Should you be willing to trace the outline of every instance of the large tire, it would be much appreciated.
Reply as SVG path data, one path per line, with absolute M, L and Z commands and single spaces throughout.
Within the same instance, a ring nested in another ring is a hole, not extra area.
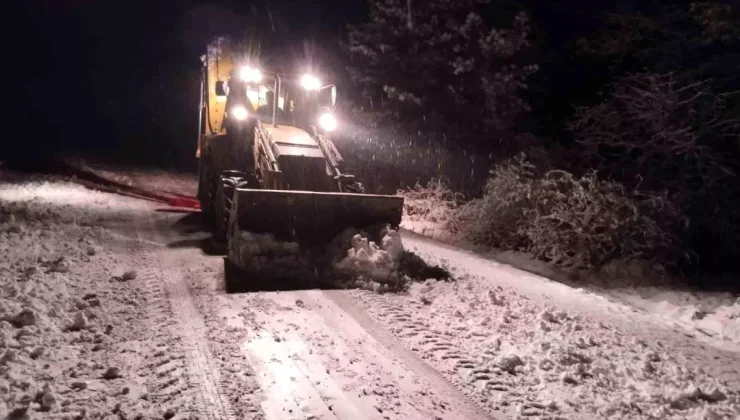
M 228 223 L 229 214 L 230 212 L 229 201 L 227 186 L 220 182 L 216 195 L 214 210 L 214 214 L 212 228 L 212 235 L 214 240 L 222 243 L 226 241 L 226 227 Z
M 201 158 L 201 162 L 199 180 L 199 190 L 198 197 L 201 207 L 201 212 L 205 221 L 209 226 L 213 226 L 214 206 L 219 179 L 212 157 L 210 155 L 206 155 Z

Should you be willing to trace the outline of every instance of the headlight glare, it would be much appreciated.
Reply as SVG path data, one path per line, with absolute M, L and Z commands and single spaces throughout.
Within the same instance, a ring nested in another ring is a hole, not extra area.
M 306 73 L 301 80 L 301 84 L 303 88 L 309 91 L 317 91 L 321 89 L 321 83 L 319 79 L 312 75 Z
M 262 80 L 263 76 L 260 70 L 253 68 L 249 66 L 245 66 L 240 69 L 240 78 L 245 82 L 249 83 L 251 82 L 258 83 Z
M 319 119 L 319 123 L 320 127 L 328 132 L 334 131 L 337 127 L 337 121 L 335 117 L 330 113 L 322 114 Z
M 246 108 L 242 106 L 234 106 L 236 107 L 232 108 L 230 113 L 232 117 L 234 117 L 236 120 L 241 121 L 245 120 L 248 116 L 248 112 Z

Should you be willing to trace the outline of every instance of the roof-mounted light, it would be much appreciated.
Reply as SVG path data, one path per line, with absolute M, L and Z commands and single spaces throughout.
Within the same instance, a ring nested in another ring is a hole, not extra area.
M 324 113 L 319 119 L 319 124 L 325 131 L 329 132 L 334 131 L 337 127 L 337 121 L 335 117 L 329 113 Z
M 249 83 L 258 83 L 262 81 L 263 76 L 260 70 L 249 66 L 245 66 L 240 69 L 240 77 L 242 81 Z
M 319 79 L 314 76 L 310 74 L 307 74 L 302 77 L 301 82 L 301 86 L 308 91 L 317 91 L 321 89 L 321 83 Z

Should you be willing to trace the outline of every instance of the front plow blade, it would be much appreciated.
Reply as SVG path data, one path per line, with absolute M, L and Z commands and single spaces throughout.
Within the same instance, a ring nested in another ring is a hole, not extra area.
M 292 240 L 301 243 L 326 243 L 348 228 L 356 228 L 361 229 L 372 225 L 388 224 L 395 228 L 400 224 L 403 210 L 403 197 L 382 195 L 275 190 L 237 189 L 234 194 L 234 205 L 232 217 L 236 217 L 238 230 L 256 233 L 269 233 L 282 240 Z
M 229 244 L 228 255 L 225 261 L 226 292 L 269 290 L 283 290 L 296 288 L 335 287 L 330 274 L 335 251 L 340 250 L 343 257 L 351 245 L 347 242 L 346 249 L 334 249 L 334 239 L 347 229 L 354 228 L 360 230 L 384 224 L 396 227 L 402 222 L 403 198 L 397 196 L 276 190 L 238 189 L 234 191 L 229 224 Z

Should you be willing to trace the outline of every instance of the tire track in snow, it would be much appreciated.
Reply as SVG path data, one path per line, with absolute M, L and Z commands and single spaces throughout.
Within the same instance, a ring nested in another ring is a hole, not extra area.
M 147 382 L 149 397 L 154 404 L 186 406 L 190 403 L 186 399 L 190 396 L 187 380 L 182 380 L 182 374 L 184 370 L 183 355 L 184 351 L 177 341 L 172 339 L 170 329 L 175 325 L 174 316 L 167 302 L 166 294 L 154 270 L 148 267 L 142 273 L 141 278 L 147 291 L 147 309 L 151 312 L 147 330 L 154 332 L 154 343 L 150 351 L 150 361 L 145 366 L 148 372 L 154 372 Z
M 177 323 L 167 298 L 165 289 L 157 274 L 158 270 L 151 267 L 146 256 L 138 256 L 133 258 L 134 267 L 143 267 L 139 272 L 139 284 L 143 286 L 144 308 L 145 312 L 141 314 L 143 327 L 136 338 L 141 339 L 142 355 L 141 360 L 136 363 L 137 374 L 144 379 L 147 392 L 147 401 L 156 407 L 160 407 L 164 411 L 168 408 L 173 408 L 178 413 L 190 411 L 195 398 L 185 372 L 185 351 L 175 332 Z M 133 255 L 141 254 L 141 246 L 128 245 L 127 252 Z
M 418 350 L 412 347 L 408 351 L 396 337 L 403 338 L 404 331 L 408 330 L 412 333 L 409 337 L 417 337 L 429 331 L 428 324 L 416 319 L 405 311 L 388 304 L 383 300 L 383 296 L 372 292 L 344 291 L 325 291 L 324 293 L 342 309 L 358 322 L 368 333 L 399 357 L 416 373 L 427 380 L 433 386 L 436 392 L 441 391 L 456 404 L 457 408 L 472 418 L 503 418 L 500 413 L 496 413 L 472 395 L 457 383 L 450 381 L 444 376 L 444 372 L 437 367 L 426 363 L 412 352 Z M 358 295 L 375 301 L 377 306 L 381 308 L 381 313 L 385 314 L 397 328 L 384 329 L 373 320 L 371 315 L 378 315 L 370 305 L 365 305 L 369 310 L 365 310 L 353 301 Z
M 517 414 L 528 417 L 559 418 L 557 411 L 545 404 L 527 399 L 528 395 L 520 395 L 515 391 L 522 386 L 512 382 L 517 380 L 516 376 L 507 374 L 497 367 L 495 361 L 498 351 L 496 345 L 488 346 L 484 343 L 477 343 L 482 347 L 488 347 L 477 356 L 467 349 L 461 349 L 446 335 L 431 329 L 431 324 L 413 315 L 414 306 L 403 306 L 393 301 L 393 296 L 381 295 L 365 291 L 352 291 L 351 296 L 358 301 L 366 311 L 388 325 L 394 325 L 388 329 L 406 344 L 413 351 L 419 354 L 422 359 L 426 360 L 438 371 L 442 373 L 450 384 L 493 415 L 515 416 L 513 405 L 519 405 Z
M 157 318 L 162 324 L 171 327 L 176 336 L 177 345 L 183 349 L 187 386 L 187 392 L 177 386 L 180 379 L 174 378 L 165 379 L 159 394 L 171 395 L 176 388 L 179 394 L 190 394 L 200 418 L 212 420 L 232 420 L 237 418 L 228 401 L 221 394 L 222 380 L 217 364 L 206 339 L 206 324 L 196 308 L 182 277 L 176 268 L 177 262 L 172 254 L 163 245 L 159 245 L 153 253 L 145 256 L 144 280 L 155 290 L 159 288 L 159 301 L 152 307 L 161 315 Z M 144 227 L 142 221 L 137 221 L 137 237 L 142 240 L 147 240 L 142 236 L 147 227 L 162 237 L 162 244 L 166 243 L 153 216 Z M 162 357 L 168 357 L 166 349 L 162 349 Z

